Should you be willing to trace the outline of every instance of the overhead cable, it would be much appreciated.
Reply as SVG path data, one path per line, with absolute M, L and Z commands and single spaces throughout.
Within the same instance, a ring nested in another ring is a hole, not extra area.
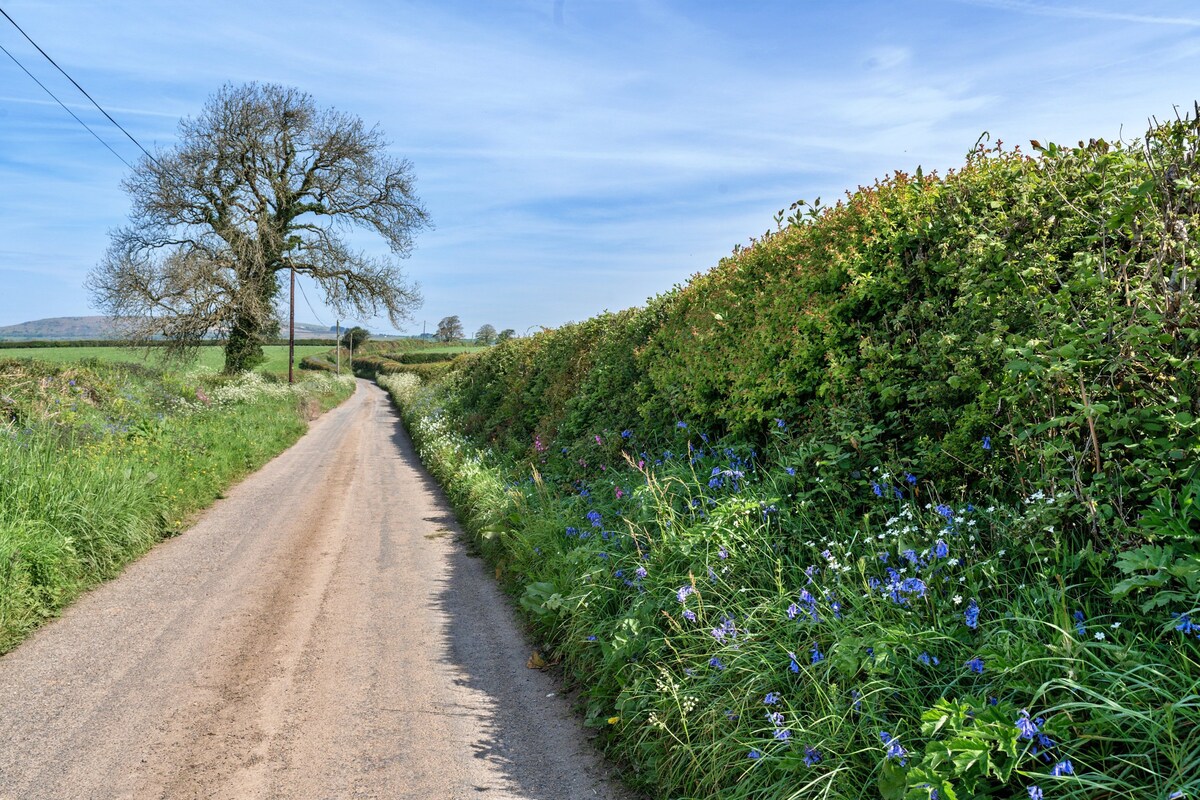
M 132 166 L 103 139 L 68 107 L 19 61 L 7 49 L 0 45 L 0 49 L 53 99 L 90 133 L 107 149 L 132 170 Z
M 115 126 L 127 137 L 152 161 L 158 162 L 141 144 L 137 139 L 122 126 L 72 77 L 47 54 L 1 7 L 0 12 L 47 60 L 61 73 Z

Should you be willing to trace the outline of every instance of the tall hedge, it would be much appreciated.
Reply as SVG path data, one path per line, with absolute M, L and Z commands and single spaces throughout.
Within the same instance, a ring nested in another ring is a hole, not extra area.
M 1151 129 L 1143 142 L 1036 147 L 1036 155 L 980 145 L 961 168 L 944 175 L 898 173 L 853 192 L 833 207 L 794 206 L 786 225 L 726 257 L 717 267 L 641 308 L 601 316 L 499 346 L 460 361 L 453 373 L 468 431 L 515 452 L 569 446 L 585 437 L 641 426 L 648 431 L 678 419 L 705 432 L 761 441 L 779 420 L 801 435 L 799 457 L 828 478 L 847 484 L 875 464 L 911 471 L 948 496 L 978 490 L 1013 499 L 1037 485 L 1071 493 L 1074 525 L 1095 537 L 1134 520 L 1152 497 L 1169 498 L 1192 477 L 1200 444 L 1197 434 L 1197 237 L 1200 230 L 1200 126 L 1189 118 Z

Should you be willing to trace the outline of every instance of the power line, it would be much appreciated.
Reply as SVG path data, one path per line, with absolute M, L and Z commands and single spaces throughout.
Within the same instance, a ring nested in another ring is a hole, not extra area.
M 103 145 L 107 149 L 132 170 L 132 166 L 90 127 L 69 108 L 18 60 L 7 49 L 0 45 L 0 49 L 65 110 Z
M 98 103 L 83 87 L 50 57 L 1 7 L 0 13 L 61 73 L 115 126 L 120 130 L 152 161 L 158 162 L 140 143 L 104 109 Z
M 328 326 L 316 313 L 308 299 L 303 287 L 302 283 L 297 283 L 300 289 L 302 295 L 311 312 L 318 322 L 323 326 Z

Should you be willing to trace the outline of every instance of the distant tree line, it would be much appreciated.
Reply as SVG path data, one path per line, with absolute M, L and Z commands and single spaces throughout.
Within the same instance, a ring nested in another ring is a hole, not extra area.
M 435 337 L 439 341 L 450 343 L 461 340 L 465 338 L 465 331 L 458 315 L 450 315 L 439 321 Z M 489 323 L 485 323 L 476 332 L 474 338 L 476 344 L 491 345 L 513 338 L 516 334 L 514 330 L 510 328 L 499 331 Z

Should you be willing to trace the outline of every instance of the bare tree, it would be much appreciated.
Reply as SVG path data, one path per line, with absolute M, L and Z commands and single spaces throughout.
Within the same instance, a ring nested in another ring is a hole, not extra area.
M 455 315 L 442 318 L 439 322 L 437 330 L 435 335 L 438 340 L 448 343 L 464 338 L 464 330 L 459 317 Z
M 419 289 L 402 272 L 397 261 L 411 253 L 413 235 L 430 223 L 414 192 L 411 163 L 388 156 L 388 145 L 378 128 L 366 128 L 359 118 L 330 109 L 318 109 L 310 96 L 296 89 L 268 84 L 227 85 L 210 98 L 199 117 L 181 121 L 178 146 L 141 160 L 123 185 L 133 201 L 129 225 L 113 232 L 107 254 L 86 281 L 97 307 L 122 320 L 134 342 L 166 338 L 169 352 L 183 355 L 210 333 L 226 334 L 225 371 L 247 370 L 262 359 L 262 340 L 279 331 L 275 301 L 281 290 L 280 274 L 292 268 L 312 278 L 337 312 L 365 319 L 385 312 L 398 327 L 420 303 Z M 377 258 L 352 250 L 339 233 L 353 227 L 375 230 L 387 243 L 395 258 Z
M 475 335 L 476 344 L 489 345 L 496 341 L 497 332 L 493 325 L 489 324 L 483 324 Z

